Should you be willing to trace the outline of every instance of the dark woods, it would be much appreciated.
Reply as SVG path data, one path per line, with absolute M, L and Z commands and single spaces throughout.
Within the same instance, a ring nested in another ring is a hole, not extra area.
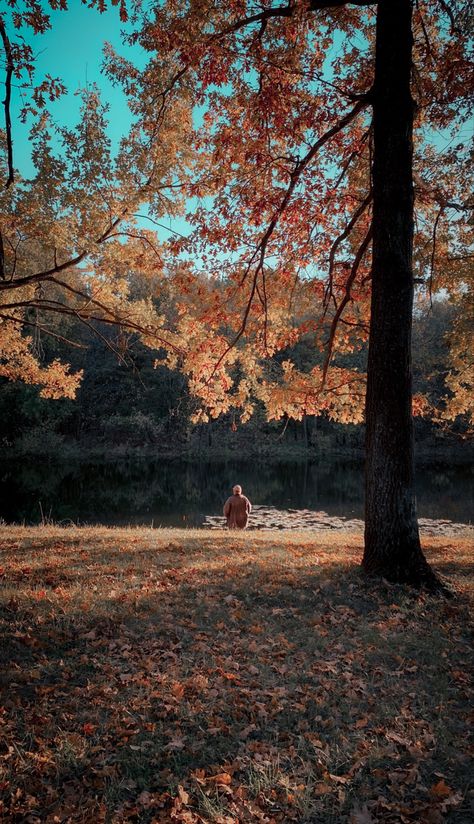
M 300 421 L 286 419 L 268 422 L 262 409 L 243 426 L 237 416 L 227 415 L 207 424 L 193 425 L 190 420 L 197 404 L 188 392 L 186 377 L 163 367 L 153 368 L 157 353 L 145 347 L 132 337 L 118 334 L 116 330 L 100 329 L 101 338 L 77 322 L 77 329 L 61 330 L 79 340 L 83 349 L 72 348 L 58 339 L 43 337 L 40 341 L 43 361 L 47 363 L 58 357 L 72 363 L 73 369 L 83 369 L 83 379 L 75 402 L 67 399 L 54 400 L 42 398 L 38 387 L 2 380 L 0 396 L 0 439 L 4 455 L 30 454 L 56 458 L 60 449 L 63 457 L 117 457 L 136 454 L 155 455 L 207 455 L 270 453 L 286 457 L 305 455 L 309 457 L 330 451 L 359 454 L 364 446 L 364 426 L 338 424 L 325 418 L 306 416 Z M 437 301 L 431 309 L 415 315 L 413 349 L 415 393 L 427 394 L 434 406 L 440 406 L 447 391 L 444 382 L 448 353 L 447 340 L 453 317 L 452 305 Z M 418 445 L 421 451 L 434 451 L 434 457 L 445 447 L 463 452 L 462 423 L 449 428 L 418 417 L 415 421 Z M 271 368 L 277 373 L 281 361 L 290 354 L 298 368 L 309 371 L 318 361 L 319 354 L 309 341 L 303 340 L 289 352 L 283 352 Z M 363 369 L 367 352 L 363 351 L 349 357 Z

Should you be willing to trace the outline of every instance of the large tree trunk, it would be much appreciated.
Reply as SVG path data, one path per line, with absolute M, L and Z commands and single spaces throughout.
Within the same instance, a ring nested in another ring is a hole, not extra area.
M 413 294 L 412 254 L 413 232 L 412 134 L 414 105 L 410 88 L 412 57 L 411 0 L 379 0 L 377 16 L 375 78 L 374 84 L 373 245 L 372 296 L 366 407 L 366 481 L 364 569 L 369 573 L 381 575 L 389 580 L 417 585 L 435 585 L 436 579 L 425 559 L 420 546 L 414 487 L 413 429 L 411 407 L 412 376 L 411 359 L 411 337 Z

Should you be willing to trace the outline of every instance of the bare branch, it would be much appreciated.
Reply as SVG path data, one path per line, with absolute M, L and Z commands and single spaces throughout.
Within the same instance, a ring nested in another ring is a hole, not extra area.
M 166 230 L 167 231 L 180 237 L 186 240 L 189 239 L 185 235 L 176 230 L 166 226 L 166 225 L 152 218 L 148 215 L 138 213 L 134 213 L 132 217 L 149 220 L 151 222 L 155 225 Z
M 444 207 L 440 207 L 433 226 L 432 245 L 432 250 L 430 264 L 429 288 L 430 304 L 432 308 L 432 298 L 433 282 L 435 267 L 436 243 L 436 238 L 438 226 L 440 220 L 444 210 Z
M 10 106 L 11 100 L 11 84 L 14 67 L 11 45 L 4 24 L 3 18 L 0 15 L 0 33 L 6 57 L 5 86 L 5 98 L 3 102 L 5 114 L 5 123 L 7 146 L 8 177 L 5 186 L 7 190 L 14 180 L 13 153 L 13 148 L 11 118 Z
M 255 23 L 259 23 L 265 26 L 268 20 L 280 17 L 291 17 L 294 10 L 294 2 L 290 2 L 287 6 L 282 6 L 266 9 L 261 12 L 245 18 L 241 18 L 222 30 L 210 36 L 209 40 L 214 40 L 219 39 Z
M 336 8 L 348 5 L 353 5 L 363 7 L 373 5 L 377 5 L 377 0 L 310 0 L 310 4 L 309 6 L 311 10 L 321 10 L 329 8 Z
M 449 4 L 446 0 L 438 0 L 443 10 L 449 18 L 450 22 L 451 30 L 451 35 L 459 35 L 459 30 L 456 24 L 454 14 Z
M 335 240 L 330 250 L 329 259 L 328 284 L 326 288 L 324 297 L 325 313 L 329 303 L 329 299 L 333 293 L 333 273 L 335 262 L 335 257 L 337 250 L 342 242 L 348 237 L 359 219 L 364 213 L 371 203 L 373 198 L 372 189 L 354 213 L 351 219 L 343 231 Z
M 331 324 L 326 355 L 322 372 L 321 391 L 324 387 L 332 354 L 335 336 L 339 320 L 345 307 L 351 298 L 351 289 L 357 275 L 360 264 L 366 252 L 372 238 L 372 224 L 360 245 L 354 260 L 345 286 L 345 292 L 343 298 L 336 311 Z
M 75 348 L 86 349 L 87 347 L 83 344 L 73 341 L 45 327 L 40 324 L 25 320 L 24 318 L 20 318 L 0 312 L 0 318 L 17 324 L 23 326 L 29 326 L 39 330 L 44 333 L 62 342 Z

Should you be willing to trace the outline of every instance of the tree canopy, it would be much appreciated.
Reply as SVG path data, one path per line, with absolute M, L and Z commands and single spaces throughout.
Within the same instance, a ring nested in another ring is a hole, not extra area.
M 58 335 L 55 318 L 62 315 L 80 319 L 100 334 L 96 322 L 139 333 L 155 348 L 162 341 L 173 350 L 173 336 L 163 334 L 163 319 L 156 311 L 151 300 L 165 271 L 161 245 L 154 232 L 138 226 L 140 206 L 154 202 L 154 215 L 174 212 L 177 200 L 173 188 L 175 176 L 186 155 L 185 137 L 190 123 L 190 112 L 178 106 L 160 131 L 160 141 L 150 150 L 133 133 L 124 135 L 117 153 L 113 155 L 107 131 L 107 106 L 95 85 L 82 90 L 81 118 L 76 125 L 55 123 L 48 112 L 48 103 L 65 91 L 58 78 L 35 79 L 34 45 L 25 45 L 23 31 L 30 29 L 37 35 L 49 26 L 48 3 L 13 3 L 9 22 L 18 39 L 10 39 L 5 20 L 1 18 L 1 32 L 7 57 L 5 111 L 1 175 L 4 183 L 0 196 L 0 339 L 1 357 L 0 374 L 8 378 L 41 385 L 43 394 L 50 397 L 75 396 L 81 372 L 70 373 L 67 365 L 57 361 L 47 366 L 42 361 L 38 340 L 41 335 Z M 35 176 L 24 180 L 14 167 L 13 130 L 10 108 L 12 77 L 19 83 L 26 101 L 20 116 L 29 123 Z M 130 274 L 137 271 L 151 282 L 138 300 L 130 297 Z
M 81 122 L 74 128 L 52 124 L 45 103 L 63 92 L 60 81 L 51 77 L 32 87 L 23 115 L 31 118 L 36 176 L 32 181 L 15 180 L 10 107 L 11 77 L 34 73 L 33 48 L 22 45 L 22 26 L 39 33 L 49 24 L 47 4 L 12 2 L 8 21 L 21 35 L 12 41 L 2 18 L 1 31 L 6 60 L 5 152 L 0 285 L 3 376 L 41 383 L 49 396 L 74 395 L 79 377 L 58 361 L 42 368 L 37 335 L 48 330 L 49 314 L 78 316 L 100 335 L 100 323 L 139 333 L 143 342 L 162 351 L 156 362 L 182 370 L 201 405 L 197 420 L 206 421 L 234 409 L 245 423 L 260 402 L 271 419 L 323 414 L 343 422 L 361 422 L 367 422 L 366 567 L 385 573 L 398 580 L 425 569 L 419 545 L 414 494 L 411 379 L 411 319 L 415 283 L 429 300 L 435 291 L 449 296 L 457 306 L 445 403 L 437 416 L 472 415 L 472 362 L 469 351 L 470 308 L 472 304 L 472 250 L 469 233 L 469 119 L 472 113 L 469 37 L 472 30 L 471 3 L 440 0 L 378 0 L 290 0 L 286 3 L 233 0 L 223 5 L 212 0 L 119 4 L 123 21 L 131 11 L 131 27 L 125 39 L 147 57 L 141 68 L 108 45 L 105 51 L 106 72 L 125 91 L 134 120 L 113 156 L 106 130 L 106 110 L 96 88 L 85 89 Z M 164 243 L 155 232 L 142 227 L 184 211 L 191 230 Z M 301 340 L 310 340 L 320 356 L 308 371 L 280 355 Z M 138 270 L 150 285 L 139 300 L 130 293 L 130 275 Z M 159 315 L 158 300 L 165 291 L 174 309 Z M 369 343 L 367 376 L 355 355 Z M 427 411 L 428 401 L 415 397 L 414 411 Z M 369 545 L 377 546 L 375 564 Z
M 3 46 L 7 57 L 2 212 L 2 374 L 45 384 L 45 393 L 73 395 L 80 375 L 69 375 L 65 365 L 41 366 L 25 332 L 50 326 L 51 312 L 81 313 L 87 323 L 99 318 L 146 330 L 165 345 L 167 364 L 181 366 L 203 403 L 202 419 L 238 407 L 245 422 L 257 398 L 265 403 L 270 417 L 326 412 L 341 421 L 363 419 L 364 373 L 342 365 L 367 339 L 370 296 L 373 128 L 370 114 L 376 4 L 321 2 L 198 4 L 170 2 L 144 6 L 133 4 L 133 32 L 129 37 L 149 58 L 142 72 L 108 47 L 105 54 L 109 73 L 125 87 L 136 122 L 112 157 L 100 89 L 84 90 L 82 119 L 76 127 L 51 122 L 47 105 L 64 91 L 60 78 L 34 76 L 34 35 L 50 26 L 48 3 L 12 4 L 11 14 L 2 21 Z M 472 377 L 468 351 L 469 311 L 472 307 L 468 226 L 466 219 L 469 165 L 469 4 L 428 1 L 414 7 L 414 62 L 412 87 L 416 102 L 415 191 L 416 207 L 415 274 L 421 290 L 447 292 L 460 307 L 454 335 L 445 414 L 472 413 L 469 400 Z M 36 177 L 28 182 L 14 175 L 10 102 L 12 78 L 25 85 L 23 117 L 30 119 Z M 147 300 L 131 305 L 127 292 L 128 272 L 151 273 L 149 294 L 159 291 L 163 276 L 179 300 L 177 319 L 166 331 Z M 273 368 L 268 358 L 302 337 L 310 336 L 321 353 L 320 365 L 303 374 L 290 360 Z M 186 209 L 191 232 L 165 244 L 135 216 L 146 203 L 147 217 L 157 220 Z M 27 46 L 21 36 L 27 27 L 34 33 Z M 120 3 L 121 20 L 128 18 L 126 4 Z
M 171 248 L 181 262 L 172 278 L 177 295 L 182 296 L 181 319 L 177 327 L 187 343 L 182 363 L 210 416 L 234 406 L 242 407 L 244 420 L 252 409 L 252 398 L 263 400 L 271 417 L 325 412 L 345 421 L 363 418 L 364 375 L 341 365 L 340 355 L 352 352 L 367 340 L 371 281 L 371 249 L 373 129 L 371 114 L 376 3 L 215 4 L 157 3 L 141 19 L 133 38 L 150 57 L 146 69 L 129 84 L 132 67 L 110 54 L 110 70 L 129 87 L 142 131 L 151 142 L 172 111 L 192 94 L 196 120 L 192 136 L 193 162 L 187 171 L 188 219 L 193 228 L 189 237 L 172 241 Z M 469 157 L 469 64 L 466 53 L 468 30 L 467 5 L 450 6 L 435 1 L 417 4 L 414 13 L 414 61 L 411 90 L 416 102 L 414 175 L 416 204 L 415 277 L 427 293 L 444 288 L 460 303 L 460 325 L 453 339 L 453 379 L 466 404 L 465 322 L 468 312 L 469 237 L 466 222 Z M 287 361 L 274 381 L 267 359 L 307 334 L 322 352 L 321 365 L 304 375 Z

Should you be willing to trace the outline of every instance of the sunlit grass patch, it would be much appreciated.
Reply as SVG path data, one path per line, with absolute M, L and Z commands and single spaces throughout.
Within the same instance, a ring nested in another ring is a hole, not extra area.
M 1 813 L 5 821 L 37 820 L 178 822 L 357 821 L 356 815 L 398 824 L 401 813 L 410 820 L 463 822 L 471 800 L 466 745 L 467 720 L 472 692 L 468 664 L 472 650 L 467 632 L 468 597 L 472 584 L 470 547 L 463 539 L 430 540 L 428 554 L 450 579 L 459 596 L 451 603 L 417 594 L 404 587 L 366 581 L 359 569 L 362 536 L 301 533 L 248 533 L 240 535 L 192 530 L 47 528 L 5 528 L 2 532 L 0 610 L 1 631 L 2 745 L 0 756 Z M 68 802 L 64 802 L 62 786 L 68 786 Z

